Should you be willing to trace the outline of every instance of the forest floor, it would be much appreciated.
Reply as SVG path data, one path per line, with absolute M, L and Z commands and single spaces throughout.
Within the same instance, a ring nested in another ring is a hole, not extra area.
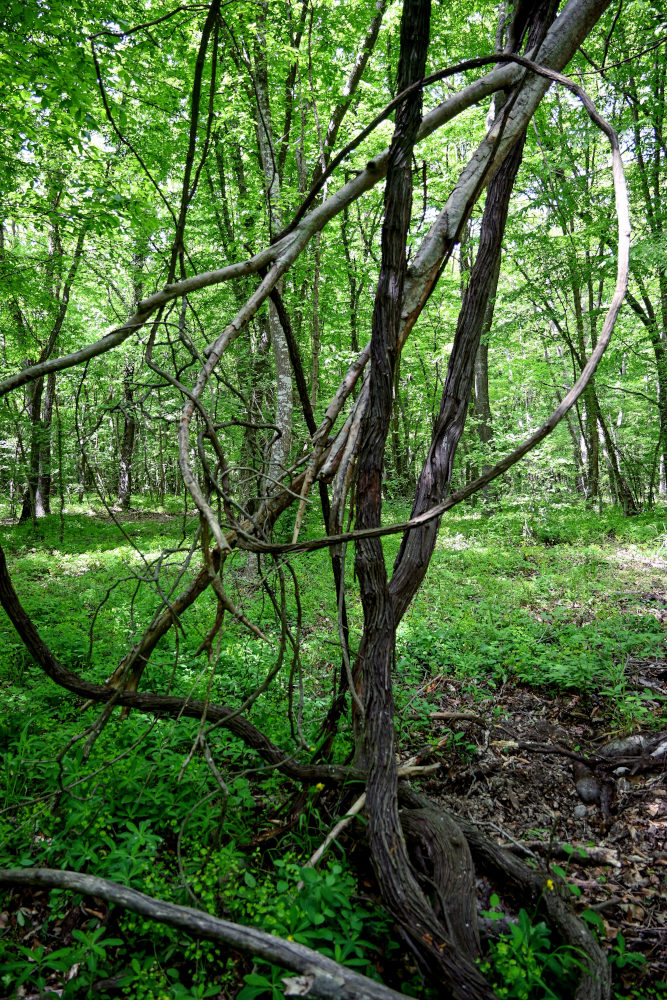
M 544 870 L 602 936 L 614 967 L 614 996 L 650 1000 L 667 997 L 667 774 L 664 754 L 650 761 L 647 753 L 588 775 L 597 785 L 596 802 L 582 802 L 572 769 L 578 758 L 601 758 L 612 742 L 643 734 L 655 741 L 667 728 L 667 538 L 665 513 L 625 519 L 613 512 L 603 518 L 565 507 L 530 517 L 521 509 L 486 518 L 474 512 L 445 521 L 429 575 L 399 630 L 396 658 L 397 729 L 401 759 L 417 754 L 441 768 L 421 781 L 421 790 L 453 812 L 481 824 L 501 844 Z M 215 808 L 199 809 L 213 791 L 206 763 L 191 752 L 197 723 L 147 720 L 136 713 L 108 725 L 87 763 L 76 754 L 84 721 L 73 700 L 41 675 L 0 613 L 0 800 L 0 863 L 74 868 L 116 879 L 175 902 L 188 902 L 182 886 L 189 881 L 206 909 L 323 948 L 336 941 L 362 963 L 355 939 L 387 941 L 392 931 L 372 907 L 373 890 L 361 880 L 367 895 L 360 903 L 356 874 L 361 825 L 346 832 L 304 895 L 298 887 L 305 863 L 338 817 L 339 802 L 311 788 L 300 823 L 275 836 L 276 817 L 287 818 L 294 792 L 282 788 L 274 771 L 253 777 L 257 759 L 219 730 L 213 748 L 229 773 L 230 807 L 221 825 Z M 123 654 L 128 635 L 154 610 L 155 597 L 149 585 L 137 588 L 139 552 L 153 563 L 167 550 L 180 560 L 195 522 L 179 513 L 117 512 L 124 538 L 104 513 L 80 511 L 38 526 L 0 525 L 18 593 L 59 658 L 102 680 Z M 199 997 L 206 983 L 219 983 L 217 997 L 235 996 L 252 963 L 178 942 L 122 916 L 110 923 L 107 907 L 23 889 L 0 906 L 0 968 L 3 946 L 29 970 L 41 955 L 45 984 L 62 989 L 62 974 L 48 964 L 50 953 L 69 969 L 93 952 L 99 964 L 88 971 L 90 983 L 108 982 L 112 995 Z M 338 669 L 336 615 L 330 596 L 326 552 L 301 562 L 304 682 L 303 725 L 307 742 L 314 742 Z M 188 693 L 199 683 L 219 701 L 233 700 L 262 679 L 272 663 L 271 652 L 234 624 L 229 627 L 212 680 L 194 653 L 216 609 L 210 600 L 183 620 L 185 631 L 174 691 Z M 253 708 L 252 718 L 281 745 L 292 746 L 281 680 Z M 233 565 L 230 574 L 235 599 L 267 632 L 278 628 L 271 611 Z M 519 914 L 481 877 L 477 894 L 483 913 L 506 914 L 498 924 L 506 932 Z M 148 685 L 173 677 L 174 649 L 167 643 L 155 654 Z M 329 892 L 335 894 L 340 927 L 313 915 Z M 34 975 L 16 991 L 0 973 L 0 996 L 36 996 Z M 52 810 L 53 790 L 65 781 L 75 790 Z M 115 935 L 95 953 L 86 944 L 102 931 Z M 351 620 L 358 625 L 350 557 L 348 564 Z M 385 551 L 389 567 L 399 540 L 388 538 Z M 119 944 L 117 936 L 132 942 L 131 963 Z M 279 996 L 266 992 L 246 986 L 245 997 Z M 167 940 L 170 959 L 155 963 Z M 279 985 L 280 969 L 266 972 Z M 176 872 L 175 852 L 184 849 Z
M 584 804 L 577 793 L 569 751 L 584 756 L 599 754 L 600 747 L 623 735 L 623 730 L 609 730 L 601 700 L 543 693 L 507 683 L 488 704 L 476 701 L 451 679 L 441 679 L 432 695 L 442 692 L 442 705 L 449 711 L 471 712 L 483 719 L 492 708 L 500 709 L 496 722 L 460 721 L 460 756 L 423 785 L 424 791 L 451 811 L 482 825 L 503 847 L 561 875 L 569 887 L 578 913 L 590 909 L 601 917 L 600 928 L 609 943 L 621 982 L 627 989 L 667 982 L 667 775 L 664 758 L 651 769 L 634 775 L 630 767 L 614 779 L 611 802 Z M 667 659 L 656 658 L 630 664 L 629 684 L 650 677 L 653 691 L 667 698 Z M 624 960 L 623 950 L 643 955 L 647 963 L 639 968 Z M 488 909 L 492 888 L 479 879 L 478 896 Z
M 448 809 L 480 825 L 506 849 L 561 876 L 571 892 L 574 907 L 593 921 L 608 945 L 616 984 L 638 997 L 667 995 L 667 717 L 667 654 L 663 645 L 654 656 L 617 655 L 620 666 L 613 689 L 584 684 L 577 690 L 514 683 L 511 678 L 484 697 L 466 680 L 445 675 L 430 679 L 426 687 L 435 725 L 439 711 L 450 717 L 439 722 L 443 732 L 451 730 L 442 769 L 422 784 L 425 792 Z M 616 570 L 615 608 L 641 623 L 667 625 L 667 554 L 664 543 L 649 559 L 634 546 L 615 544 L 609 539 L 603 561 Z M 597 802 L 585 801 L 578 795 L 574 759 L 599 757 L 632 734 L 630 741 L 642 733 L 655 744 L 659 731 L 664 733 L 660 754 L 652 762 L 635 747 L 635 764 L 597 772 Z M 596 621 L 595 602 L 570 601 L 570 612 L 583 628 Z M 488 908 L 493 889 L 479 878 L 478 897 Z M 469 548 L 465 537 L 453 535 L 453 548 Z M 540 620 L 545 608 L 533 607 L 533 617 Z M 439 736 L 434 727 L 431 742 Z

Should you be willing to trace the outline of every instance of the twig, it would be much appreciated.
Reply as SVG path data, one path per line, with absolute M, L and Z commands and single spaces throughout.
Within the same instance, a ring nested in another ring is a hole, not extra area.
M 503 835 L 507 836 L 511 843 L 511 848 L 504 845 L 506 849 L 513 851 L 517 849 L 535 858 L 535 851 L 542 852 L 548 851 L 552 857 L 556 856 L 570 860 L 579 864 L 602 864 L 611 866 L 615 868 L 622 868 L 616 853 L 605 848 L 598 847 L 574 848 L 570 845 L 557 842 L 549 843 L 541 840 L 525 841 L 517 841 L 511 838 L 503 830 Z
M 593 756 L 586 757 L 569 750 L 558 745 L 540 744 L 514 740 L 498 740 L 490 742 L 492 747 L 496 747 L 504 751 L 525 751 L 537 753 L 565 756 L 571 759 L 582 763 L 589 767 L 593 767 L 597 766 L 605 761 Z M 617 767 L 618 760 L 614 763 Z
M 484 728 L 488 728 L 488 723 L 480 716 L 472 712 L 448 711 L 438 711 L 431 713 L 431 718 L 438 720 L 457 721 L 470 721 L 475 723 Z
M 363 792 L 357 799 L 350 808 L 345 816 L 341 818 L 328 834 L 320 846 L 313 854 L 304 867 L 315 867 L 322 857 L 330 845 L 349 824 L 355 816 L 364 808 L 366 800 L 366 792 Z M 300 891 L 304 884 L 301 880 L 297 885 L 297 891 Z
M 320 846 L 314 853 L 304 867 L 314 867 L 319 862 L 329 846 L 349 824 L 356 815 L 364 808 L 366 800 L 366 791 L 356 799 L 346 815 L 339 820 L 326 837 Z M 398 777 L 406 777 L 418 773 L 429 773 L 438 769 L 441 764 L 422 766 L 416 765 L 417 757 L 412 757 L 398 768 Z M 297 885 L 297 892 L 303 888 L 304 882 L 300 881 Z
M 518 848 L 522 853 L 526 854 L 536 860 L 536 854 L 527 846 L 522 842 L 517 840 L 504 829 L 497 824 L 491 821 L 476 821 L 474 825 L 481 827 L 488 827 L 503 836 L 514 848 Z M 504 849 L 512 849 L 504 846 Z

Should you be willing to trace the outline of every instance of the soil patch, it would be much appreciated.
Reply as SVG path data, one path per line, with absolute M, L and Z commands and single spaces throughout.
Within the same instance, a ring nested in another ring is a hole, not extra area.
M 616 975 L 626 987 L 646 987 L 667 984 L 667 757 L 663 752 L 653 761 L 607 768 L 596 775 L 602 794 L 598 802 L 584 802 L 575 785 L 574 759 L 562 750 L 586 758 L 600 755 L 605 747 L 627 733 L 608 728 L 608 704 L 594 697 L 545 693 L 507 684 L 493 698 L 479 703 L 459 682 L 446 678 L 440 680 L 436 700 L 439 711 L 473 713 L 487 724 L 458 719 L 439 723 L 452 729 L 452 740 L 440 754 L 443 767 L 423 785 L 426 792 L 453 812 L 479 824 L 504 847 L 555 873 L 562 869 L 577 911 L 592 910 L 600 915 L 611 954 L 618 955 L 623 939 L 627 950 L 643 954 L 646 966 L 618 968 Z M 667 659 L 654 658 L 628 663 L 629 680 L 655 696 L 656 719 L 667 695 Z

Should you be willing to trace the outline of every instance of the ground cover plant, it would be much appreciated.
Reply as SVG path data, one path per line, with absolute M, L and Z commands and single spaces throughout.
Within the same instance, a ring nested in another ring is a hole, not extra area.
M 398 636 L 396 671 L 399 749 L 404 757 L 426 752 L 439 769 L 425 787 L 453 802 L 456 791 L 478 779 L 483 787 L 466 797 L 466 816 L 494 823 L 565 885 L 607 943 L 616 995 L 658 996 L 667 971 L 658 956 L 667 921 L 667 873 L 660 863 L 660 787 L 653 774 L 632 779 L 635 796 L 617 804 L 606 832 L 597 805 L 577 818 L 578 797 L 567 758 L 531 757 L 532 779 L 504 752 L 504 783 L 488 789 L 497 776 L 495 742 L 542 741 L 549 725 L 552 741 L 572 750 L 594 749 L 598 730 L 608 737 L 667 725 L 663 643 L 667 611 L 662 550 L 667 522 L 659 513 L 626 520 L 612 510 L 602 519 L 565 503 L 540 514 L 514 503 L 490 518 L 480 511 L 451 515 L 443 525 L 431 571 Z M 327 834 L 339 803 L 319 787 L 297 804 L 270 770 L 262 775 L 240 742 L 219 731 L 209 745 L 227 774 L 224 794 L 196 746 L 198 724 L 130 717 L 109 722 L 87 757 L 82 753 L 86 718 L 16 645 L 10 621 L 2 620 L 2 865 L 75 869 L 110 879 L 172 902 L 190 904 L 303 943 L 366 973 L 389 976 L 415 996 L 422 989 L 415 969 L 390 942 L 388 919 L 378 907 L 377 891 L 356 868 L 354 841 L 343 835 L 318 868 L 303 867 Z M 181 935 L 72 893 L 23 890 L 6 902 L 2 943 L 5 996 L 60 989 L 73 996 L 197 997 L 202 996 L 280 997 L 285 969 L 249 961 L 205 942 L 185 944 Z M 3 528 L 3 545 L 12 559 L 16 583 L 41 630 L 48 630 L 56 597 L 68 611 L 62 624 L 60 656 L 86 658 L 90 626 L 104 673 L 104 657 L 115 659 L 114 638 L 132 630 L 132 597 L 142 559 L 179 545 L 184 518 L 178 515 L 122 520 L 124 539 L 105 516 L 65 515 L 62 536 L 59 518 L 41 519 L 36 537 L 32 525 Z M 505 933 L 491 938 L 485 968 L 500 997 L 568 997 L 581 959 L 554 941 L 533 910 L 514 910 L 489 893 L 489 911 Z M 325 654 L 336 642 L 335 608 L 321 584 L 327 556 L 315 552 L 308 559 L 302 614 L 317 627 L 318 642 L 307 647 L 305 736 L 314 739 L 325 712 L 334 667 Z M 199 643 L 206 626 L 195 619 L 184 623 L 179 690 L 200 694 L 213 685 L 201 656 L 188 668 L 187 652 Z M 220 699 L 249 679 L 248 639 L 239 627 L 217 669 Z M 280 706 L 270 689 L 252 710 L 278 743 L 291 739 Z M 535 813 L 534 790 L 547 782 L 561 821 Z M 633 861 L 607 841 L 611 827 L 634 829 Z M 247 609 L 258 620 L 261 598 L 238 574 Z M 166 675 L 173 671 L 174 642 L 154 666 Z M 462 718 L 437 719 L 443 702 Z M 587 850 L 608 851 L 592 870 Z M 582 733 L 581 720 L 589 715 L 595 732 Z M 655 683 L 649 691 L 636 682 L 644 674 Z M 465 578 L 466 586 L 452 590 L 452 577 Z M 388 540 L 386 556 L 393 559 L 397 544 Z

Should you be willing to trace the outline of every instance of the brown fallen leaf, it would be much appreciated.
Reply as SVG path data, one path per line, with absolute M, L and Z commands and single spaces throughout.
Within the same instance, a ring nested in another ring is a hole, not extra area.
M 638 921 L 643 921 L 645 914 L 645 909 L 641 904 L 633 903 L 622 903 L 618 906 L 626 915 Z

